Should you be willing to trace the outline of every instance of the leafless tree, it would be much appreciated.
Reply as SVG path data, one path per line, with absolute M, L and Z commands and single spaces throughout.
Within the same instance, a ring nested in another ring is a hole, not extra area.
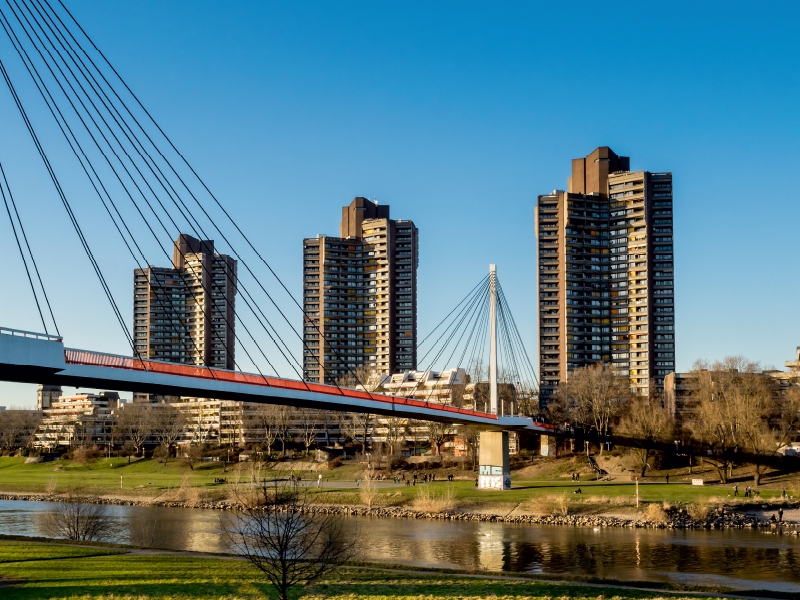
M 367 444 L 374 432 L 375 422 L 375 416 L 367 413 L 358 413 L 352 412 L 344 415 L 340 423 L 340 427 L 346 438 L 353 440 L 355 442 L 360 442 L 362 447 L 362 455 L 366 454 Z
M 701 361 L 694 363 L 697 382 L 695 395 L 695 413 L 690 425 L 693 437 L 700 442 L 709 446 L 713 454 L 703 459 L 717 468 L 721 482 L 726 483 L 733 465 L 732 454 L 741 449 L 757 455 L 774 453 L 779 446 L 769 421 L 776 406 L 771 381 L 760 372 L 760 365 L 739 356 L 726 358 L 710 365 Z M 763 468 L 756 464 L 756 485 L 760 482 Z
M 539 404 L 539 398 L 538 391 L 534 386 L 522 384 L 518 388 L 517 402 L 519 414 L 534 417 L 540 415 L 541 412 Z
M 281 417 L 280 413 L 281 408 L 275 405 L 267 404 L 260 404 L 256 406 L 254 417 L 255 423 L 263 434 L 268 456 L 271 456 L 272 447 L 277 438 L 278 425 Z
M 409 428 L 409 424 L 408 420 L 395 417 L 389 417 L 384 421 L 383 426 L 385 429 L 386 444 L 389 449 L 389 453 L 393 455 L 396 454 L 398 445 L 404 440 Z
M 113 531 L 114 524 L 106 505 L 87 503 L 80 495 L 79 490 L 69 489 L 62 499 L 52 505 L 44 515 L 44 529 L 48 536 L 78 541 L 101 541 L 107 539 Z
M 28 446 L 31 442 L 34 434 L 42 418 L 41 413 L 37 411 L 18 409 L 11 409 L 0 411 L 0 447 L 9 450 L 16 448 Z
M 190 443 L 184 447 L 183 455 L 181 458 L 183 463 L 192 470 L 194 469 L 194 465 L 201 461 L 203 453 L 200 445 L 194 443 Z
M 453 434 L 454 430 L 453 424 L 430 421 L 425 422 L 425 424 L 427 435 L 432 445 L 436 450 L 436 455 L 441 455 L 441 446 L 447 438 L 449 436 Z
M 310 447 L 315 441 L 321 426 L 321 411 L 312 409 L 300 409 L 298 416 L 298 421 L 300 436 L 304 443 L 306 456 L 308 456 Z
M 165 449 L 164 458 L 164 464 L 167 463 L 172 448 L 184 430 L 187 422 L 186 417 L 182 411 L 170 404 L 160 404 L 151 408 L 153 411 L 153 432 L 154 436 L 161 446 Z
M 658 395 L 654 394 L 649 397 L 636 397 L 632 400 L 620 422 L 618 431 L 622 434 L 634 439 L 639 446 L 634 449 L 640 461 L 641 471 L 641 477 L 645 477 L 649 459 L 655 443 L 669 441 L 674 428 L 674 421 L 673 416 L 663 405 Z
M 464 439 L 467 445 L 472 464 L 472 471 L 477 468 L 478 455 L 479 447 L 480 431 L 477 427 L 470 425 L 461 425 L 458 429 L 458 435 Z
M 565 386 L 566 397 L 573 419 L 584 426 L 593 428 L 602 437 L 607 436 L 612 421 L 619 416 L 629 397 L 629 390 L 622 379 L 615 375 L 611 365 L 598 363 L 577 369 L 570 374 Z
M 275 429 L 275 434 L 277 438 L 281 443 L 281 450 L 282 456 L 286 456 L 286 442 L 289 438 L 289 433 L 291 422 L 290 410 L 284 406 L 280 406 L 276 412 Z
M 254 490 L 251 486 L 240 499 L 241 508 L 223 520 L 223 525 L 232 548 L 260 570 L 276 590 L 281 600 L 288 600 L 292 587 L 306 584 L 338 568 L 355 555 L 355 536 L 348 536 L 343 525 L 343 518 L 337 515 L 315 512 L 311 509 L 313 498 L 307 487 L 297 483 L 276 480 L 268 481 L 261 478 Z
M 136 454 L 140 454 L 145 444 L 152 434 L 154 429 L 153 414 L 148 404 L 144 403 L 131 403 L 122 405 L 118 411 L 116 417 L 116 426 L 121 435 L 131 443 L 135 449 Z
M 366 365 L 362 365 L 350 370 L 344 375 L 337 380 L 337 385 L 342 388 L 357 389 L 362 389 L 368 391 L 375 391 L 379 382 L 377 380 L 377 374 L 375 370 Z

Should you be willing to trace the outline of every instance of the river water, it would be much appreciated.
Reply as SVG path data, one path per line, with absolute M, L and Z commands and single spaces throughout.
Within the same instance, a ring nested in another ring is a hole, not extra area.
M 770 535 L 754 530 L 696 531 L 611 528 L 598 529 L 558 526 L 351 517 L 346 519 L 347 527 L 360 538 L 362 560 L 427 567 L 478 569 L 500 572 L 607 578 L 628 581 L 648 581 L 723 586 L 740 589 L 763 589 L 800 594 L 800 538 L 786 535 Z M 131 532 L 144 525 L 154 531 L 154 547 L 205 552 L 223 552 L 227 550 L 220 524 L 221 511 L 161 507 L 111 506 L 110 511 L 119 526 L 116 542 L 130 542 Z M 45 502 L 0 501 L 0 534 L 42 536 L 42 515 L 53 505 Z

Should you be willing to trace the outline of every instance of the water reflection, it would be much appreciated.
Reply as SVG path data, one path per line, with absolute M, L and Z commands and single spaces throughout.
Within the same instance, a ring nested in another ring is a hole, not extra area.
M 347 520 L 347 527 L 358 536 L 363 559 L 425 567 L 480 569 L 501 572 L 521 572 L 630 580 L 667 581 L 701 585 L 723 585 L 745 589 L 769 589 L 800 594 L 800 541 L 797 537 L 767 535 L 758 531 L 689 531 L 573 528 L 569 527 L 512 525 L 475 522 L 413 521 L 400 519 L 352 518 Z M 171 549 L 218 552 L 227 550 L 217 511 L 154 507 L 120 507 L 110 507 L 118 526 L 117 542 L 130 542 L 142 531 L 151 531 L 152 546 Z M 47 503 L 0 501 L 0 533 L 23 535 L 42 535 L 42 512 L 50 507 Z

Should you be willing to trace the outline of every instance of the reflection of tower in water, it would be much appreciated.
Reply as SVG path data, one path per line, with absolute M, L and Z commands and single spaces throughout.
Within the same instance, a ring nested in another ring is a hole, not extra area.
M 479 568 L 483 570 L 492 571 L 503 571 L 506 557 L 504 537 L 500 529 L 488 523 L 480 523 L 476 530 L 475 534 L 477 539 Z

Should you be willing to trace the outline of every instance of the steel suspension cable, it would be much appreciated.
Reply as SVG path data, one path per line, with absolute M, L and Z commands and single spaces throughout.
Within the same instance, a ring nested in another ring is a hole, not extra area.
M 109 67 L 141 109 L 207 193 L 245 241 L 247 245 L 267 268 L 282 288 L 303 314 L 305 322 L 309 321 L 308 315 L 283 282 L 264 258 L 195 170 L 166 134 L 157 122 L 107 58 L 61 0 L 58 2 L 91 45 Z M 157 146 L 153 144 L 157 151 L 162 157 L 204 214 L 215 227 L 227 244 L 233 249 L 232 245 L 224 234 L 218 227 L 183 179 Z M 295 334 L 301 341 L 304 348 L 308 349 L 308 345 L 264 287 L 256 277 L 256 281 Z M 120 98 L 113 87 L 107 81 L 105 77 L 85 50 L 77 41 L 65 25 L 64 28 L 93 65 L 115 95 Z M 63 22 L 46 0 L 45 1 L 52 13 L 63 25 Z M 327 341 L 318 326 L 313 325 L 317 332 L 323 340 Z M 252 273 L 242 257 L 233 251 L 252 275 Z M 348 365 L 348 370 L 360 384 L 358 376 Z M 149 136 L 134 117 L 133 118 L 149 139 Z M 120 99 L 123 105 L 129 113 L 133 116 L 125 103 Z M 318 361 L 324 372 L 329 371 Z M 333 350 L 338 356 L 339 352 L 334 348 Z
M 0 168 L 5 186 L 0 181 L 0 190 L 12 230 L 18 249 L 31 289 L 40 318 L 46 335 L 50 335 L 46 324 L 37 293 L 30 271 L 26 257 L 21 244 L 17 229 L 9 204 L 9 198 L 12 198 L 11 191 L 0 162 Z M 20 220 L 19 226 L 24 235 L 23 225 Z M 6 188 L 8 188 L 8 199 L 6 193 Z M 31 261 L 33 259 L 31 254 Z
M 2 60 L 0 60 L 0 70 L 26 126 L 42 159 L 77 235 L 92 266 L 111 305 L 113 311 L 123 331 L 131 346 L 134 355 L 138 356 L 133 339 L 128 332 L 121 314 L 108 285 L 84 235 L 51 165 L 12 83 Z
M 103 107 L 107 110 L 118 127 L 139 156 L 145 163 L 150 171 L 170 198 L 181 215 L 190 225 L 195 235 L 202 238 L 208 238 L 198 221 L 193 217 L 179 197 L 177 202 L 173 194 L 174 190 L 169 183 L 165 184 L 159 176 L 163 174 L 147 152 L 141 142 L 105 93 L 102 88 L 77 54 L 67 45 L 63 43 L 64 36 L 59 30 L 58 34 L 45 20 L 47 27 L 67 54 L 72 62 L 87 82 L 92 90 L 98 97 Z M 61 53 L 47 34 L 43 27 L 30 8 L 26 6 L 30 15 L 40 28 L 43 34 L 62 61 L 109 131 L 127 156 L 153 196 L 158 200 L 158 196 L 152 188 L 146 178 L 122 144 L 91 98 L 87 91 L 79 81 L 73 70 L 69 66 Z M 244 285 L 240 282 L 238 287 L 243 291 L 245 303 L 265 330 L 270 338 L 276 345 L 286 361 L 291 365 L 291 361 L 277 343 L 269 328 L 262 323 L 251 304 L 254 300 Z M 260 347 L 259 351 L 276 374 L 278 372 Z M 234 284 L 233 276 L 230 270 L 225 270 L 229 283 Z M 36 11 L 44 21 L 45 18 L 40 10 L 34 6 Z M 251 333 L 245 328 L 248 334 L 257 346 L 258 345 Z M 272 327 L 263 312 L 258 309 L 270 327 Z M 164 206 L 159 202 L 162 209 L 169 216 Z M 169 217 L 174 227 L 178 227 L 176 223 Z M 151 161 L 155 166 L 159 174 L 154 171 Z M 180 247 L 176 246 L 181 254 Z M 142 155 L 143 150 L 147 156 Z M 53 19 L 48 19 L 51 23 Z M 114 116 L 114 112 L 119 118 Z M 295 368 L 295 373 L 299 374 Z

